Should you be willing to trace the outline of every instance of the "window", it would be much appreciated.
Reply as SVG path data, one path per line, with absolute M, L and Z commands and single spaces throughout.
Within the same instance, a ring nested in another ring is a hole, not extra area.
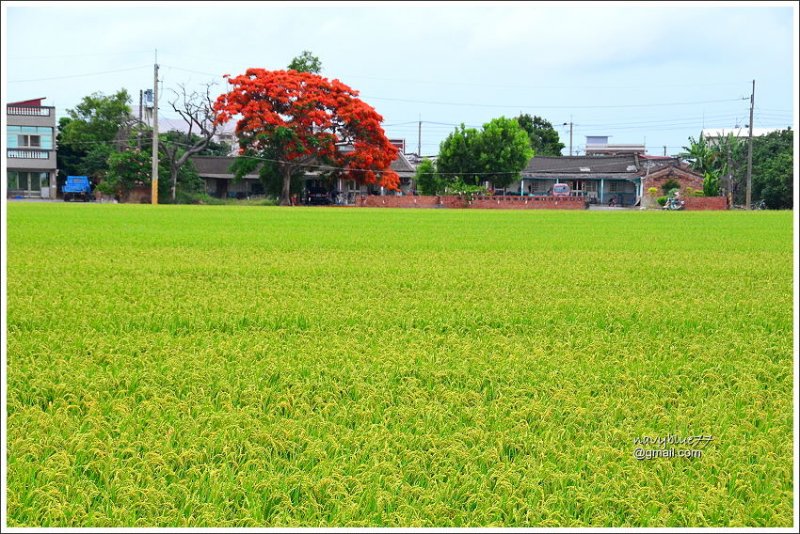
M 615 193 L 623 192 L 624 186 L 623 182 L 619 181 L 611 181 L 609 186 L 609 190 L 610 192 Z
M 8 148 L 37 148 L 53 150 L 53 128 L 47 127 L 25 126 L 8 126 L 7 129 Z
M 41 137 L 37 135 L 18 135 L 17 138 L 18 139 L 17 143 L 19 148 L 33 147 L 37 148 L 41 147 Z
M 34 172 L 8 171 L 7 178 L 8 190 L 39 192 L 41 188 L 49 186 L 49 174 L 46 172 Z

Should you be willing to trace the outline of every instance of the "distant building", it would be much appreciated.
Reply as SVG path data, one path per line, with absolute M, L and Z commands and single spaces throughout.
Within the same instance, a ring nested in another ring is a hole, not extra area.
M 235 123 L 228 123 L 217 126 L 217 131 L 211 140 L 218 143 L 224 143 L 232 147 L 228 155 L 233 156 L 238 155 L 238 140 L 235 134 Z M 164 133 L 174 130 L 184 133 L 188 132 L 189 126 L 185 120 L 181 118 L 175 119 L 159 116 L 159 129 L 160 133 Z M 132 106 L 132 113 L 134 116 L 139 115 L 145 124 L 152 127 L 152 104 L 148 109 L 147 100 L 142 108 L 138 106 Z M 192 132 L 200 135 L 196 125 L 194 125 Z
M 644 193 L 654 185 L 659 187 L 670 178 L 675 178 L 683 192 L 689 188 L 702 189 L 703 177 L 690 169 L 676 157 L 650 156 L 633 153 L 621 155 L 562 156 L 558 157 L 536 156 L 531 159 L 525 169 L 520 173 L 521 179 L 509 185 L 502 193 L 523 196 L 549 196 L 555 184 L 566 183 L 570 186 L 571 196 L 583 197 L 591 204 L 623 206 L 636 206 L 646 204 L 652 200 Z
M 701 134 L 705 140 L 711 143 L 715 143 L 719 138 L 726 137 L 731 134 L 735 137 L 740 138 L 749 138 L 749 128 L 745 127 L 741 127 L 739 128 L 722 128 L 702 129 Z M 757 128 L 753 127 L 753 137 L 760 137 L 781 130 L 780 128 Z
M 607 204 L 613 197 L 615 205 L 622 206 L 636 205 L 642 194 L 642 174 L 640 170 L 638 157 L 636 154 L 613 156 L 596 155 L 551 157 L 535 156 L 521 173 L 521 180 L 511 184 L 507 191 L 530 196 L 548 196 L 554 184 L 567 183 L 570 187 L 572 195 L 586 198 L 590 203 Z
M 585 155 L 587 156 L 600 155 L 613 156 L 633 154 L 645 154 L 645 144 L 608 144 L 609 136 L 586 136 Z
M 42 198 L 56 198 L 57 188 L 56 175 L 57 171 L 55 137 L 56 119 L 54 106 L 43 106 L 42 102 L 46 97 L 7 104 L 7 181 L 9 197 Z
M 266 194 L 257 171 L 244 176 L 241 181 L 234 180 L 234 175 L 230 168 L 236 157 L 194 156 L 190 158 L 199 176 L 205 183 L 205 190 L 209 195 L 220 198 L 247 198 Z M 376 194 L 398 194 L 374 185 L 359 185 L 354 181 L 341 178 L 333 181 L 324 178 L 322 174 L 325 170 L 324 166 L 317 170 L 306 171 L 304 181 L 304 196 L 310 188 L 320 188 L 330 191 L 338 191 L 337 202 L 343 204 L 355 204 L 359 195 Z M 392 161 L 390 168 L 396 172 L 400 179 L 400 193 L 411 194 L 414 188 L 413 180 L 414 168 L 400 151 L 397 158 Z
M 389 142 L 397 148 L 401 153 L 405 153 L 406 151 L 406 144 L 405 139 L 389 139 Z

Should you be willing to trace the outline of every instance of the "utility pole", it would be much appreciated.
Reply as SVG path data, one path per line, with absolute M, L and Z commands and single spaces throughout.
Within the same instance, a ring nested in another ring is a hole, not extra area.
M 752 157 L 753 135 L 753 122 L 754 102 L 755 80 L 752 81 L 752 90 L 750 102 L 749 140 L 748 147 L 748 158 L 747 173 L 746 190 L 745 209 L 749 210 L 751 206 L 752 186 Z
M 421 113 L 419 117 L 418 128 L 418 157 L 422 158 L 421 157 L 421 130 L 422 128 Z
M 572 156 L 573 154 L 573 129 L 572 116 L 570 116 L 570 122 L 568 123 L 562 123 L 563 126 L 569 125 L 570 129 L 569 155 L 567 155 Z
M 663 147 L 663 155 L 666 156 L 667 156 L 667 147 L 665 144 Z
M 151 205 L 158 205 L 158 76 L 157 49 L 156 51 L 154 69 L 154 102 L 153 115 L 152 160 L 151 197 Z

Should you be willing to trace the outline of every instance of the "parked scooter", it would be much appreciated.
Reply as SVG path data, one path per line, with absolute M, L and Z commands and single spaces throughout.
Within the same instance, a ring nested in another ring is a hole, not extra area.
M 681 210 L 685 209 L 685 202 L 680 198 L 677 190 L 668 197 L 662 209 L 669 210 Z

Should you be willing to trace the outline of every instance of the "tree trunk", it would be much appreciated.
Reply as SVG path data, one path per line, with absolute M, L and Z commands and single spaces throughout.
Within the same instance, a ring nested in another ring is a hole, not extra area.
M 291 181 L 291 167 L 287 166 L 284 169 L 283 183 L 280 201 L 280 206 L 287 206 L 291 205 L 290 191 Z

